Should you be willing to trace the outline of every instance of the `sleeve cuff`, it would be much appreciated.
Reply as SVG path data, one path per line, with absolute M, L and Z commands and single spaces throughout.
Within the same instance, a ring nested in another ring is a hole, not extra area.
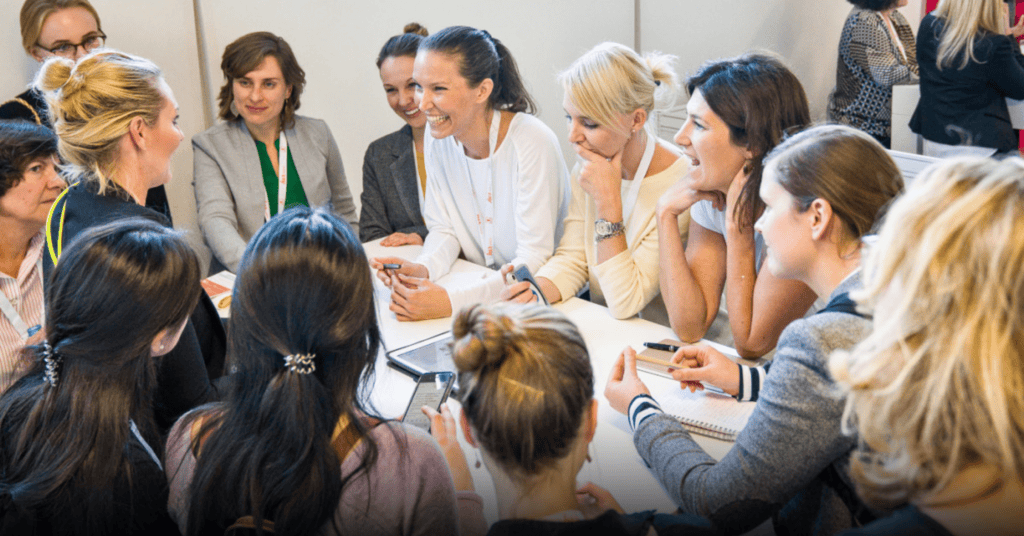
M 630 402 L 627 413 L 631 428 L 634 432 L 648 419 L 663 412 L 659 405 L 650 395 L 644 394 L 639 394 Z
M 764 383 L 770 364 L 757 367 L 751 367 L 740 364 L 737 364 L 739 371 L 739 391 L 735 398 L 740 402 L 755 401 L 759 398 L 759 392 Z

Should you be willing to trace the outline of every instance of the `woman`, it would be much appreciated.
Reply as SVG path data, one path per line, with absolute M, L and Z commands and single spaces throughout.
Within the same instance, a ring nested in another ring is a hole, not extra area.
M 589 281 L 592 300 L 607 305 L 615 318 L 627 318 L 642 312 L 642 317 L 667 324 L 667 315 L 658 290 L 658 232 L 654 211 L 658 198 L 688 172 L 687 161 L 667 142 L 657 139 L 647 122 L 653 113 L 674 104 L 677 80 L 672 65 L 675 57 L 653 54 L 641 57 L 626 46 L 604 42 L 584 55 L 559 77 L 565 93 L 563 104 L 569 123 L 569 137 L 582 161 L 572 170 L 572 196 L 564 234 L 555 254 L 534 276 L 549 304 L 575 296 Z M 534 293 L 525 291 L 530 283 L 519 282 L 504 290 L 501 297 L 522 302 L 535 299 Z M 679 225 L 684 236 L 688 218 L 682 217 Z M 511 272 L 510 264 L 502 272 Z
M 166 184 L 171 176 L 170 159 L 183 137 L 177 125 L 177 104 L 158 67 L 145 59 L 115 51 L 107 50 L 93 53 L 76 63 L 64 58 L 54 58 L 46 61 L 35 82 L 46 96 L 59 140 L 58 149 L 68 166 L 71 185 L 54 203 L 47 220 L 44 269 L 48 274 L 58 262 L 63 250 L 82 232 L 91 227 L 128 217 L 142 217 L 169 226 L 170 221 L 143 205 L 147 191 L 154 186 Z M 158 425 L 165 431 L 184 412 L 217 396 L 209 380 L 221 376 L 223 371 L 225 334 L 217 312 L 205 293 L 200 293 L 198 302 L 184 331 L 182 344 L 159 364 L 155 406 Z
M 421 214 L 426 188 L 426 171 L 424 151 L 424 140 L 426 117 L 415 100 L 416 83 L 412 76 L 415 57 L 419 45 L 428 31 L 417 23 L 409 23 L 404 29 L 404 33 L 390 38 L 381 49 L 376 62 L 389 106 L 407 124 L 400 129 L 371 143 L 366 152 L 363 165 L 363 186 L 359 227 L 361 241 L 366 242 L 382 238 L 381 245 L 387 247 L 406 245 L 422 245 L 427 230 Z
M 921 96 L 910 124 L 912 131 L 924 137 L 924 154 L 939 157 L 962 155 L 987 156 L 1006 156 L 1017 153 L 1019 141 L 1010 120 L 1005 98 L 1024 99 L 1024 59 L 1015 38 L 1024 35 L 1024 18 L 1014 27 L 1008 27 L 1007 5 L 1001 0 L 943 0 L 935 10 L 924 17 L 919 28 L 917 43 Z
M 43 229 L 50 206 L 65 185 L 57 172 L 57 139 L 51 130 L 43 126 L 21 121 L 0 121 L 0 226 L 4 231 L 0 236 L 0 310 L 4 314 L 0 319 L 0 394 L 18 378 L 23 362 L 18 358 L 22 346 L 36 343 L 40 337 L 43 317 L 43 277 L 42 262 L 44 239 Z
M 325 209 L 297 207 L 272 219 L 255 234 L 242 258 L 232 302 L 231 359 L 236 369 L 226 401 L 188 413 L 175 425 L 167 442 L 167 474 L 171 487 L 169 509 L 184 534 L 223 534 L 226 528 L 237 523 L 273 528 L 274 534 L 454 534 L 458 528 L 452 479 L 438 448 L 425 432 L 399 423 L 383 423 L 368 412 L 359 394 L 370 384 L 381 340 L 374 309 L 350 304 L 371 304 L 374 290 L 365 254 L 352 229 Z
M 576 327 L 563 314 L 554 309 L 537 305 L 498 304 L 489 306 L 475 306 L 460 313 L 453 326 L 454 341 L 452 355 L 460 377 L 461 422 L 466 441 L 480 448 L 480 455 L 494 481 L 498 499 L 499 520 L 489 534 L 648 534 L 652 520 L 649 512 L 622 516 L 622 509 L 608 492 L 590 483 L 577 491 L 576 476 L 588 458 L 588 448 L 596 431 L 598 403 L 594 398 L 594 379 L 586 344 Z M 431 431 L 446 452 L 460 495 L 462 534 L 483 534 L 486 530 L 480 497 L 473 492 L 473 481 L 457 438 L 455 420 L 445 404 L 440 414 L 425 406 L 424 412 L 431 417 Z M 660 524 L 690 523 L 689 535 L 710 532 L 706 522 L 694 516 L 660 516 L 654 521 Z
M 194 183 L 199 215 L 199 224 L 214 257 L 221 266 L 235 273 L 248 239 L 271 217 L 289 207 L 298 205 L 313 206 L 330 205 L 333 211 L 354 227 L 358 226 L 355 207 L 344 173 L 339 150 L 325 121 L 296 115 L 305 82 L 305 75 L 286 40 L 268 32 L 255 32 L 240 37 L 225 48 L 220 66 L 226 81 L 219 94 L 219 117 L 225 121 L 193 137 Z
M 504 285 L 501 275 L 495 272 L 472 286 L 446 290 L 432 282 L 448 273 L 460 253 L 469 261 L 496 269 L 505 264 L 525 264 L 534 273 L 552 254 L 561 235 L 568 199 L 568 174 L 554 133 L 532 114 L 536 106 L 524 87 L 516 62 L 507 48 L 485 31 L 459 26 L 447 28 L 421 41 L 414 67 L 414 79 L 422 90 L 419 107 L 427 117 L 430 134 L 424 147 L 429 180 L 424 215 L 429 232 L 420 255 L 414 262 L 394 257 L 372 259 L 379 277 L 393 289 L 391 309 L 401 321 L 446 317 L 470 304 L 498 299 Z M 399 269 L 384 269 L 384 264 L 399 264 Z
M 48 283 L 45 342 L 25 350 L 34 361 L 33 368 L 0 398 L 0 532 L 7 534 L 39 534 L 66 535 L 176 534 L 176 527 L 167 514 L 167 487 L 160 461 L 161 446 L 152 410 L 156 385 L 154 368 L 177 343 L 200 292 L 198 260 L 179 232 L 143 218 L 129 218 L 89 229 L 70 245 Z
M 63 57 L 76 62 L 91 51 L 104 46 L 107 37 L 102 30 L 98 14 L 88 0 L 25 0 L 20 12 L 20 26 L 23 46 L 27 54 L 40 63 L 51 57 Z M 0 119 L 23 119 L 52 128 L 52 122 L 48 113 L 45 99 L 41 92 L 33 86 L 18 96 L 0 105 Z M 164 186 L 160 185 L 151 189 L 145 199 L 145 205 L 171 218 L 171 214 Z
M 906 6 L 909 0 L 848 0 L 854 6 L 846 20 L 841 36 L 837 69 L 836 85 L 829 99 L 828 110 L 828 121 L 850 125 L 872 135 L 887 149 L 891 147 L 892 85 L 916 83 L 918 79 L 918 67 L 913 32 L 907 21 L 897 9 Z
M 782 334 L 772 366 L 752 416 L 727 454 L 719 461 L 706 454 L 677 420 L 663 414 L 636 373 L 636 354 L 628 347 L 614 367 L 604 392 L 613 408 L 629 416 L 636 448 L 683 511 L 709 517 L 717 527 L 731 533 L 747 532 L 772 516 L 779 534 L 830 534 L 863 521 L 866 515 L 848 483 L 847 458 L 856 441 L 841 432 L 840 423 L 844 400 L 827 374 L 826 361 L 833 350 L 851 348 L 870 333 L 871 323 L 856 312 L 847 294 L 860 286 L 861 241 L 902 187 L 901 173 L 883 147 L 866 134 L 849 127 L 832 125 L 813 128 L 780 144 L 767 158 L 760 193 L 766 207 L 756 225 L 767 243 L 767 268 L 776 277 L 797 279 L 830 301 L 819 313 L 793 322 Z M 729 359 L 706 347 L 699 359 L 720 361 Z M 735 380 L 737 367 L 728 361 Z
M 865 263 L 864 289 L 853 297 L 873 311 L 875 328 L 869 337 L 849 352 L 836 353 L 830 361 L 832 372 L 847 395 L 846 426 L 860 438 L 851 462 L 851 474 L 865 502 L 880 509 L 901 508 L 891 516 L 853 533 L 862 534 L 1019 534 L 1024 518 L 1024 406 L 1019 386 L 1024 384 L 1021 306 L 1024 301 L 1024 212 L 1024 167 L 1020 160 L 1001 162 L 978 159 L 960 159 L 937 164 L 918 176 L 905 196 L 895 203 Z
M 763 238 L 752 227 L 764 207 L 758 196 L 763 158 L 788 131 L 805 127 L 810 121 L 806 96 L 797 78 L 776 58 L 758 54 L 748 54 L 736 58 L 707 63 L 686 83 L 691 96 L 687 104 L 687 119 L 675 139 L 691 162 L 689 176 L 669 189 L 658 202 L 657 213 L 659 233 L 660 286 L 673 330 L 685 342 L 701 340 L 717 315 L 724 286 L 733 346 L 742 357 L 761 356 L 773 349 L 784 326 L 805 314 L 815 299 L 813 291 L 799 281 L 786 281 L 760 270 L 764 257 Z M 691 219 L 687 245 L 677 238 L 678 218 L 689 208 Z

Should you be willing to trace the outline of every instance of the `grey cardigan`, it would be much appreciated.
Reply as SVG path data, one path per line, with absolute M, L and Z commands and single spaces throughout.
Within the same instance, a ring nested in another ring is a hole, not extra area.
M 828 357 L 834 350 L 851 348 L 870 333 L 871 321 L 847 313 L 827 312 L 794 321 L 781 334 L 775 359 L 751 418 L 726 456 L 717 462 L 700 447 L 674 417 L 662 414 L 645 419 L 633 435 L 636 448 L 681 510 L 707 517 L 718 527 L 731 532 L 747 532 L 772 515 L 778 534 L 832 534 L 853 525 L 852 514 L 836 492 L 819 477 L 832 464 L 848 485 L 848 456 L 856 440 L 841 433 L 841 419 L 846 399 L 837 392 L 826 366 Z M 830 298 L 861 286 L 860 272 L 850 275 L 833 293 Z
M 396 232 L 419 234 L 422 239 L 426 237 L 427 229 L 422 216 L 419 197 L 412 131 L 408 124 L 397 131 L 380 138 L 370 144 L 365 154 L 363 165 L 363 190 L 361 196 L 361 210 L 359 223 L 360 240 L 365 242 L 384 237 Z
M 266 195 L 256 143 L 241 119 L 221 123 L 195 136 L 192 140 L 194 155 L 194 186 L 201 230 L 216 259 L 234 273 L 249 239 L 263 225 Z M 294 163 L 310 207 L 329 205 L 334 213 L 345 220 L 358 232 L 355 204 L 345 177 L 339 149 L 325 121 L 296 115 L 294 126 L 285 132 Z

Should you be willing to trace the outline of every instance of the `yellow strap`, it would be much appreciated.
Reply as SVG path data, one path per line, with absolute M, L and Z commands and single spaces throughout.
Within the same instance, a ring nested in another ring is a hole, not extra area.
M 22 105 L 29 110 L 32 114 L 34 118 L 37 125 L 43 125 L 42 121 L 39 115 L 33 107 L 26 101 L 17 97 L 0 104 L 0 106 L 5 105 L 9 103 L 17 103 Z
M 64 220 L 66 212 L 66 202 L 61 211 L 56 249 L 54 247 L 51 222 L 54 212 L 64 197 L 74 185 L 72 185 L 59 194 L 49 210 L 46 222 L 46 236 L 47 246 L 53 265 L 56 266 L 62 250 Z

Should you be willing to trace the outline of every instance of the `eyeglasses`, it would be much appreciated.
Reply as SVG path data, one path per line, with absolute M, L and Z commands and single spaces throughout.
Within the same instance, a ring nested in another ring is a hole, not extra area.
M 47 48 L 37 44 L 37 47 L 50 53 L 64 58 L 73 59 L 78 47 L 82 47 L 86 54 L 103 46 L 107 36 L 101 32 L 97 35 L 88 36 L 79 43 L 64 43 L 53 48 Z

